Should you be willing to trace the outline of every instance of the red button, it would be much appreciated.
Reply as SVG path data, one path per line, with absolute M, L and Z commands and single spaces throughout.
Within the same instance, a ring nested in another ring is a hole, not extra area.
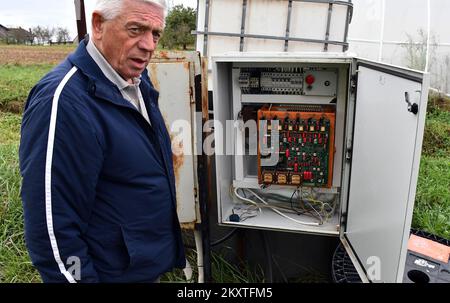
M 307 75 L 305 79 L 305 81 L 308 85 L 312 85 L 315 81 L 315 77 L 312 75 Z

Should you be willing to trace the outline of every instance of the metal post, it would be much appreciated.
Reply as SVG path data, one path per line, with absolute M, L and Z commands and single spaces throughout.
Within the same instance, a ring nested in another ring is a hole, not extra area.
M 430 61 L 430 52 L 431 32 L 431 1 L 429 0 L 427 0 L 427 42 L 426 61 L 425 70 L 423 71 L 427 72 L 429 71 Z
M 205 32 L 204 36 L 204 40 L 203 55 L 204 56 L 206 57 L 208 52 L 208 41 L 209 23 L 209 16 L 210 4 L 210 0 L 206 0 L 205 7 L 205 17 L 204 32 Z
M 379 47 L 379 52 L 378 61 L 382 61 L 383 48 L 384 38 L 385 21 L 386 5 L 386 0 L 382 0 L 382 12 L 381 29 Z
M 326 32 L 325 36 L 325 40 L 327 41 L 329 40 L 330 32 L 331 19 L 333 10 L 333 4 L 331 3 L 329 3 L 328 15 L 327 20 Z M 324 46 L 324 51 L 327 52 L 328 50 L 328 43 L 325 43 Z
M 198 182 L 199 186 L 198 188 L 199 206 L 201 221 L 200 225 L 195 228 L 201 230 L 202 238 L 203 267 L 204 281 L 207 283 L 212 282 L 211 259 L 211 246 L 210 233 L 209 212 L 210 214 L 209 205 L 211 199 L 209 198 L 211 185 L 211 166 L 209 157 L 203 152 L 197 156 L 198 163 L 197 168 Z M 209 120 L 208 105 L 208 90 L 207 86 L 208 82 L 208 65 L 206 57 L 200 58 L 201 64 L 201 73 L 195 76 L 195 89 L 196 113 L 202 113 L 202 126 Z M 201 131 L 201 140 L 200 145 L 205 141 L 209 134 L 209 133 Z
M 87 33 L 86 21 L 85 10 L 84 0 L 75 0 L 74 2 L 76 11 L 77 27 L 78 38 L 78 42 L 80 42 L 83 40 Z
M 345 45 L 343 46 L 343 50 L 344 52 L 348 50 L 349 46 L 348 45 L 348 36 L 349 26 L 351 22 L 353 14 L 353 5 L 351 0 L 349 0 L 349 6 L 347 6 L 347 11 L 345 28 L 344 39 Z
M 242 18 L 241 23 L 241 35 L 245 34 L 245 26 L 246 16 L 247 4 L 247 0 L 243 0 Z M 241 36 L 240 41 L 240 52 L 243 52 L 244 46 L 244 38 L 245 37 Z
M 287 52 L 288 50 L 289 41 L 290 33 L 291 18 L 293 1 L 291 0 L 289 0 L 288 7 L 288 12 L 286 30 L 286 38 L 284 47 L 284 51 Z

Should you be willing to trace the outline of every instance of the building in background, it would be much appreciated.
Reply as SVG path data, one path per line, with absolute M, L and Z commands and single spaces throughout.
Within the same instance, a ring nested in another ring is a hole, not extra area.
M 32 44 L 33 42 L 34 36 L 31 32 L 24 29 L 20 27 L 16 28 L 8 28 L 0 24 L 0 41 L 3 41 L 8 44 Z

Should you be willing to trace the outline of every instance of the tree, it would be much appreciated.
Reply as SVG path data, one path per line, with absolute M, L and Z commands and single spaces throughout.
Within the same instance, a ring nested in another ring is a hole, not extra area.
M 36 39 L 38 44 L 43 44 L 50 41 L 53 36 L 55 32 L 55 28 L 37 26 L 32 29 L 32 33 Z
M 190 31 L 195 30 L 196 26 L 196 13 L 194 9 L 190 8 L 186 8 L 182 5 L 177 5 L 171 9 L 166 19 L 166 26 L 165 31 L 162 38 L 160 42 L 163 47 L 173 48 L 174 47 L 182 47 L 183 50 L 186 50 L 188 45 L 192 45 L 195 41 L 195 36 Z
M 47 26 L 48 27 L 43 28 L 43 36 L 44 42 L 50 42 L 55 33 L 55 28 L 51 28 Z
M 36 40 L 37 45 L 42 43 L 42 28 L 40 26 L 36 26 L 31 29 L 31 31 Z
M 69 41 L 69 32 L 67 28 L 59 27 L 56 30 L 56 39 L 57 43 L 65 43 Z

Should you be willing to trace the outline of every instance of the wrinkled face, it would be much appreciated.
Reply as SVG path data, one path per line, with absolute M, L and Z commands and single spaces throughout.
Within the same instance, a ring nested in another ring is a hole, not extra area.
M 122 12 L 115 18 L 111 20 L 104 20 L 98 12 L 93 13 L 92 27 L 93 39 L 97 47 L 113 68 L 127 81 L 140 75 L 147 66 L 152 55 L 156 47 L 164 26 L 164 10 L 155 4 L 132 0 L 124 0 Z

